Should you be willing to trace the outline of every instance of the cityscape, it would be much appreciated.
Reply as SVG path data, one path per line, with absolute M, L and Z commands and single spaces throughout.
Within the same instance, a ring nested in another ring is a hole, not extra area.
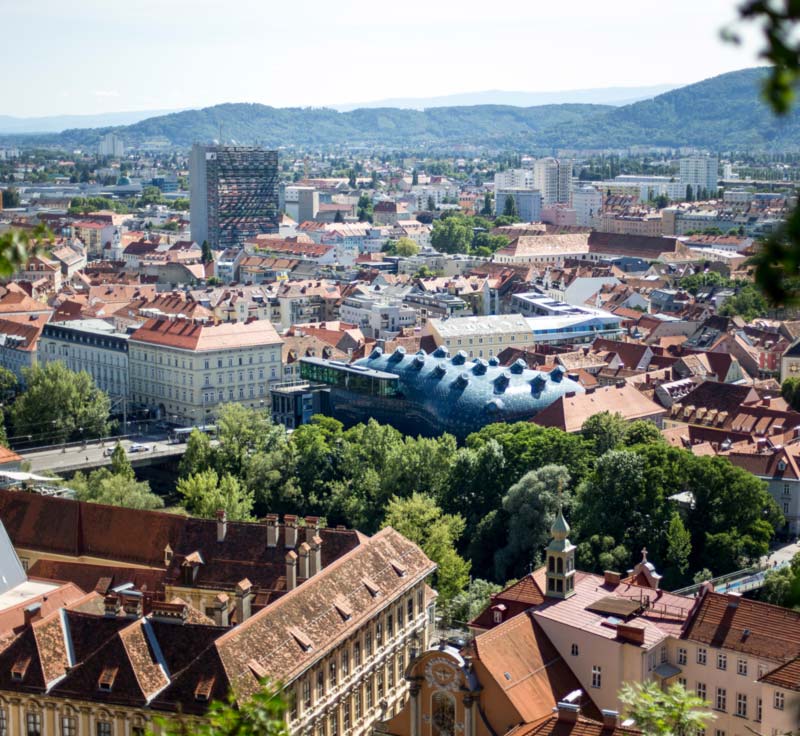
M 513 1 L 500 9 L 409 4 L 397 11 L 309 3 L 279 10 L 241 0 L 123 7 L 79 0 L 72 9 L 41 0 L 0 11 L 10 34 L 0 53 L 10 73 L 0 101 L 0 736 L 800 736 L 800 11 L 793 2 L 710 0 L 702 18 L 686 0 L 659 9 L 657 24 L 632 0 L 600 6 L 581 0 L 548 10 Z M 23 54 L 42 43 L 25 73 Z

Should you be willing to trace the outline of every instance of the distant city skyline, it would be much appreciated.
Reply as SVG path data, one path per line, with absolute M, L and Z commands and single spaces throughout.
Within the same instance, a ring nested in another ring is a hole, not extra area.
M 510 0 L 494 7 L 475 0 L 461 1 L 456 12 L 451 4 L 407 0 L 401 13 L 387 5 L 366 6 L 353 0 L 330 4 L 315 0 L 281 6 L 249 0 L 172 0 L 167 3 L 145 0 L 123 4 L 92 0 L 66 4 L 50 0 L 8 4 L 1 12 L 7 32 L 0 56 L 8 73 L 0 103 L 0 114 L 20 117 L 202 107 L 225 102 L 256 102 L 277 106 L 320 106 L 401 97 L 429 97 L 487 90 L 552 91 L 691 83 L 718 74 L 758 64 L 756 31 L 748 31 L 742 48 L 722 43 L 718 32 L 736 20 L 736 3 L 731 0 L 704 0 L 701 13 L 696 2 L 678 0 L 666 5 L 648 0 L 616 0 L 612 3 L 571 0 L 554 5 Z

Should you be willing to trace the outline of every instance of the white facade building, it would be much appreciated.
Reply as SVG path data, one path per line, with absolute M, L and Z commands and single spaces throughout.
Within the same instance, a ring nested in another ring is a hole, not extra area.
M 719 162 L 717 156 L 703 155 L 697 155 L 680 159 L 680 180 L 685 188 L 691 185 L 695 198 L 699 190 L 706 190 L 712 197 L 716 197 L 718 186 L 718 180 Z
M 576 225 L 584 227 L 592 227 L 602 208 L 602 192 L 591 186 L 583 186 L 571 192 L 572 207 L 576 213 Z

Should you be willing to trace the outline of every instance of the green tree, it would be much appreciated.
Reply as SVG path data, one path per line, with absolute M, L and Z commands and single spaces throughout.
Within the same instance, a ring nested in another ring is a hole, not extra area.
M 664 443 L 664 438 L 659 429 L 653 422 L 646 420 L 637 420 L 628 424 L 626 428 L 623 441 L 624 445 L 629 447 L 637 445 Z
M 681 518 L 677 512 L 673 512 L 666 533 L 666 555 L 664 560 L 665 568 L 665 586 L 670 590 L 677 588 L 680 584 L 685 582 L 685 576 L 688 569 L 691 550 L 691 535 L 685 527 Z
M 789 565 L 775 570 L 771 570 L 766 573 L 763 587 L 759 592 L 760 599 L 772 604 L 790 608 L 800 609 L 800 553 L 796 553 Z
M 135 478 L 135 473 L 127 455 L 121 443 L 117 442 L 111 456 L 111 471 L 113 475 L 131 480 Z
M 194 473 L 203 471 L 213 467 L 215 458 L 211 443 L 210 437 L 205 433 L 195 428 L 191 432 L 187 442 L 187 447 L 179 462 L 178 471 L 180 477 L 186 477 Z
M 689 202 L 694 201 L 694 193 L 693 188 L 691 184 L 687 184 L 685 196 L 685 200 Z
M 596 456 L 601 456 L 610 450 L 618 448 L 626 437 L 628 426 L 621 414 L 605 411 L 593 415 L 584 422 L 581 431 L 582 436 L 593 445 Z
M 735 295 L 725 300 L 719 312 L 721 315 L 732 316 L 740 316 L 746 321 L 752 321 L 760 317 L 767 317 L 769 308 L 766 300 L 762 293 L 754 285 L 747 285 L 739 289 Z
M 129 508 L 150 510 L 162 508 L 164 504 L 163 499 L 151 491 L 148 482 L 139 482 L 131 475 L 123 474 L 115 474 L 105 467 L 91 473 L 87 476 L 79 472 L 67 483 L 76 493 L 78 500 Z
M 437 209 L 434 197 L 429 195 L 427 199 L 427 209 L 429 212 L 433 212 Z
M 10 277 L 19 268 L 26 263 L 29 257 L 39 251 L 42 242 L 50 237 L 50 233 L 43 224 L 31 230 L 14 228 L 0 234 L 0 277 L 5 278 Z
M 2 190 L 2 209 L 9 209 L 21 207 L 21 198 L 17 189 L 13 187 L 9 187 Z
M 247 699 L 237 698 L 232 691 L 226 701 L 213 701 L 201 721 L 179 715 L 168 718 L 156 718 L 157 730 L 149 731 L 149 736 L 226 736 L 289 736 L 286 720 L 287 704 L 278 684 L 269 684 L 263 681 L 260 689 Z
M 415 167 L 412 172 L 412 186 L 417 186 L 419 183 L 419 179 L 417 170 Z
M 360 222 L 373 222 L 373 210 L 374 210 L 372 201 L 366 193 L 362 193 L 359 198 L 357 208 L 357 217 Z
M 785 401 L 796 411 L 800 410 L 800 377 L 791 377 L 786 378 L 781 385 L 781 394 Z
M 478 578 L 470 581 L 466 589 L 455 595 L 443 615 L 450 625 L 464 625 L 476 617 L 489 605 L 492 595 L 501 591 L 504 586 Z
M 595 534 L 587 538 L 582 537 L 577 546 L 576 554 L 578 569 L 599 571 L 610 570 L 621 571 L 627 569 L 630 559 L 630 550 L 623 545 L 617 543 L 613 537 L 607 535 Z
M 507 195 L 504 202 L 503 216 L 510 218 L 516 221 L 519 216 L 517 209 L 516 202 L 515 198 L 511 195 Z
M 516 484 L 512 486 L 502 500 L 502 506 L 508 520 L 506 543 L 496 554 L 497 579 L 522 576 L 541 563 L 541 552 L 549 540 L 551 527 L 562 504 L 568 509 L 572 498 L 567 491 L 570 479 L 566 468 L 558 465 L 546 465 L 524 475 Z
M 481 215 L 490 217 L 493 213 L 493 200 L 490 192 L 487 191 L 484 196 L 483 205 L 480 212 Z
M 398 256 L 407 257 L 411 257 L 416 255 L 419 253 L 420 249 L 416 242 L 406 237 L 400 237 L 395 244 L 395 252 Z
M 11 371 L 4 367 L 0 367 L 0 401 L 6 402 L 15 396 L 19 388 L 19 383 L 15 374 Z
M 435 576 L 435 583 L 443 604 L 447 604 L 452 598 L 464 589 L 469 579 L 470 564 L 458 555 L 455 546 L 464 529 L 464 520 L 460 515 L 445 514 L 431 497 L 420 493 L 415 493 L 409 498 L 392 498 L 387 506 L 383 526 L 390 526 L 406 537 L 420 546 L 428 557 L 439 566 Z
M 687 690 L 679 683 L 673 684 L 663 690 L 654 680 L 643 683 L 625 684 L 619 694 L 619 699 L 625 706 L 626 715 L 635 721 L 635 726 L 646 736 L 691 736 L 704 732 L 708 723 L 715 718 L 706 701 Z
M 177 482 L 177 490 L 183 497 L 187 510 L 194 515 L 205 518 L 214 518 L 218 510 L 224 510 L 231 521 L 251 521 L 254 498 L 253 492 L 243 488 L 238 479 L 230 474 L 226 474 L 220 477 L 215 470 L 206 470 L 181 479 Z
M 207 240 L 204 240 L 202 244 L 202 263 L 207 264 L 212 263 L 214 260 L 213 252 Z
M 106 435 L 110 429 L 110 401 L 106 393 L 97 388 L 91 376 L 85 372 L 74 373 L 61 362 L 53 362 L 23 370 L 26 390 L 17 397 L 11 409 L 12 424 L 16 435 L 30 435 L 34 440 L 56 443 L 72 440 L 88 439 Z

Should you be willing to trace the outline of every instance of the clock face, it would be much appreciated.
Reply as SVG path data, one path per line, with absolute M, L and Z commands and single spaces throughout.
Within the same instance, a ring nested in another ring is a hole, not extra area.
M 447 659 L 437 657 L 430 660 L 427 664 L 425 670 L 425 676 L 429 686 L 435 689 L 456 691 L 458 688 L 458 672 L 457 667 L 454 663 Z

